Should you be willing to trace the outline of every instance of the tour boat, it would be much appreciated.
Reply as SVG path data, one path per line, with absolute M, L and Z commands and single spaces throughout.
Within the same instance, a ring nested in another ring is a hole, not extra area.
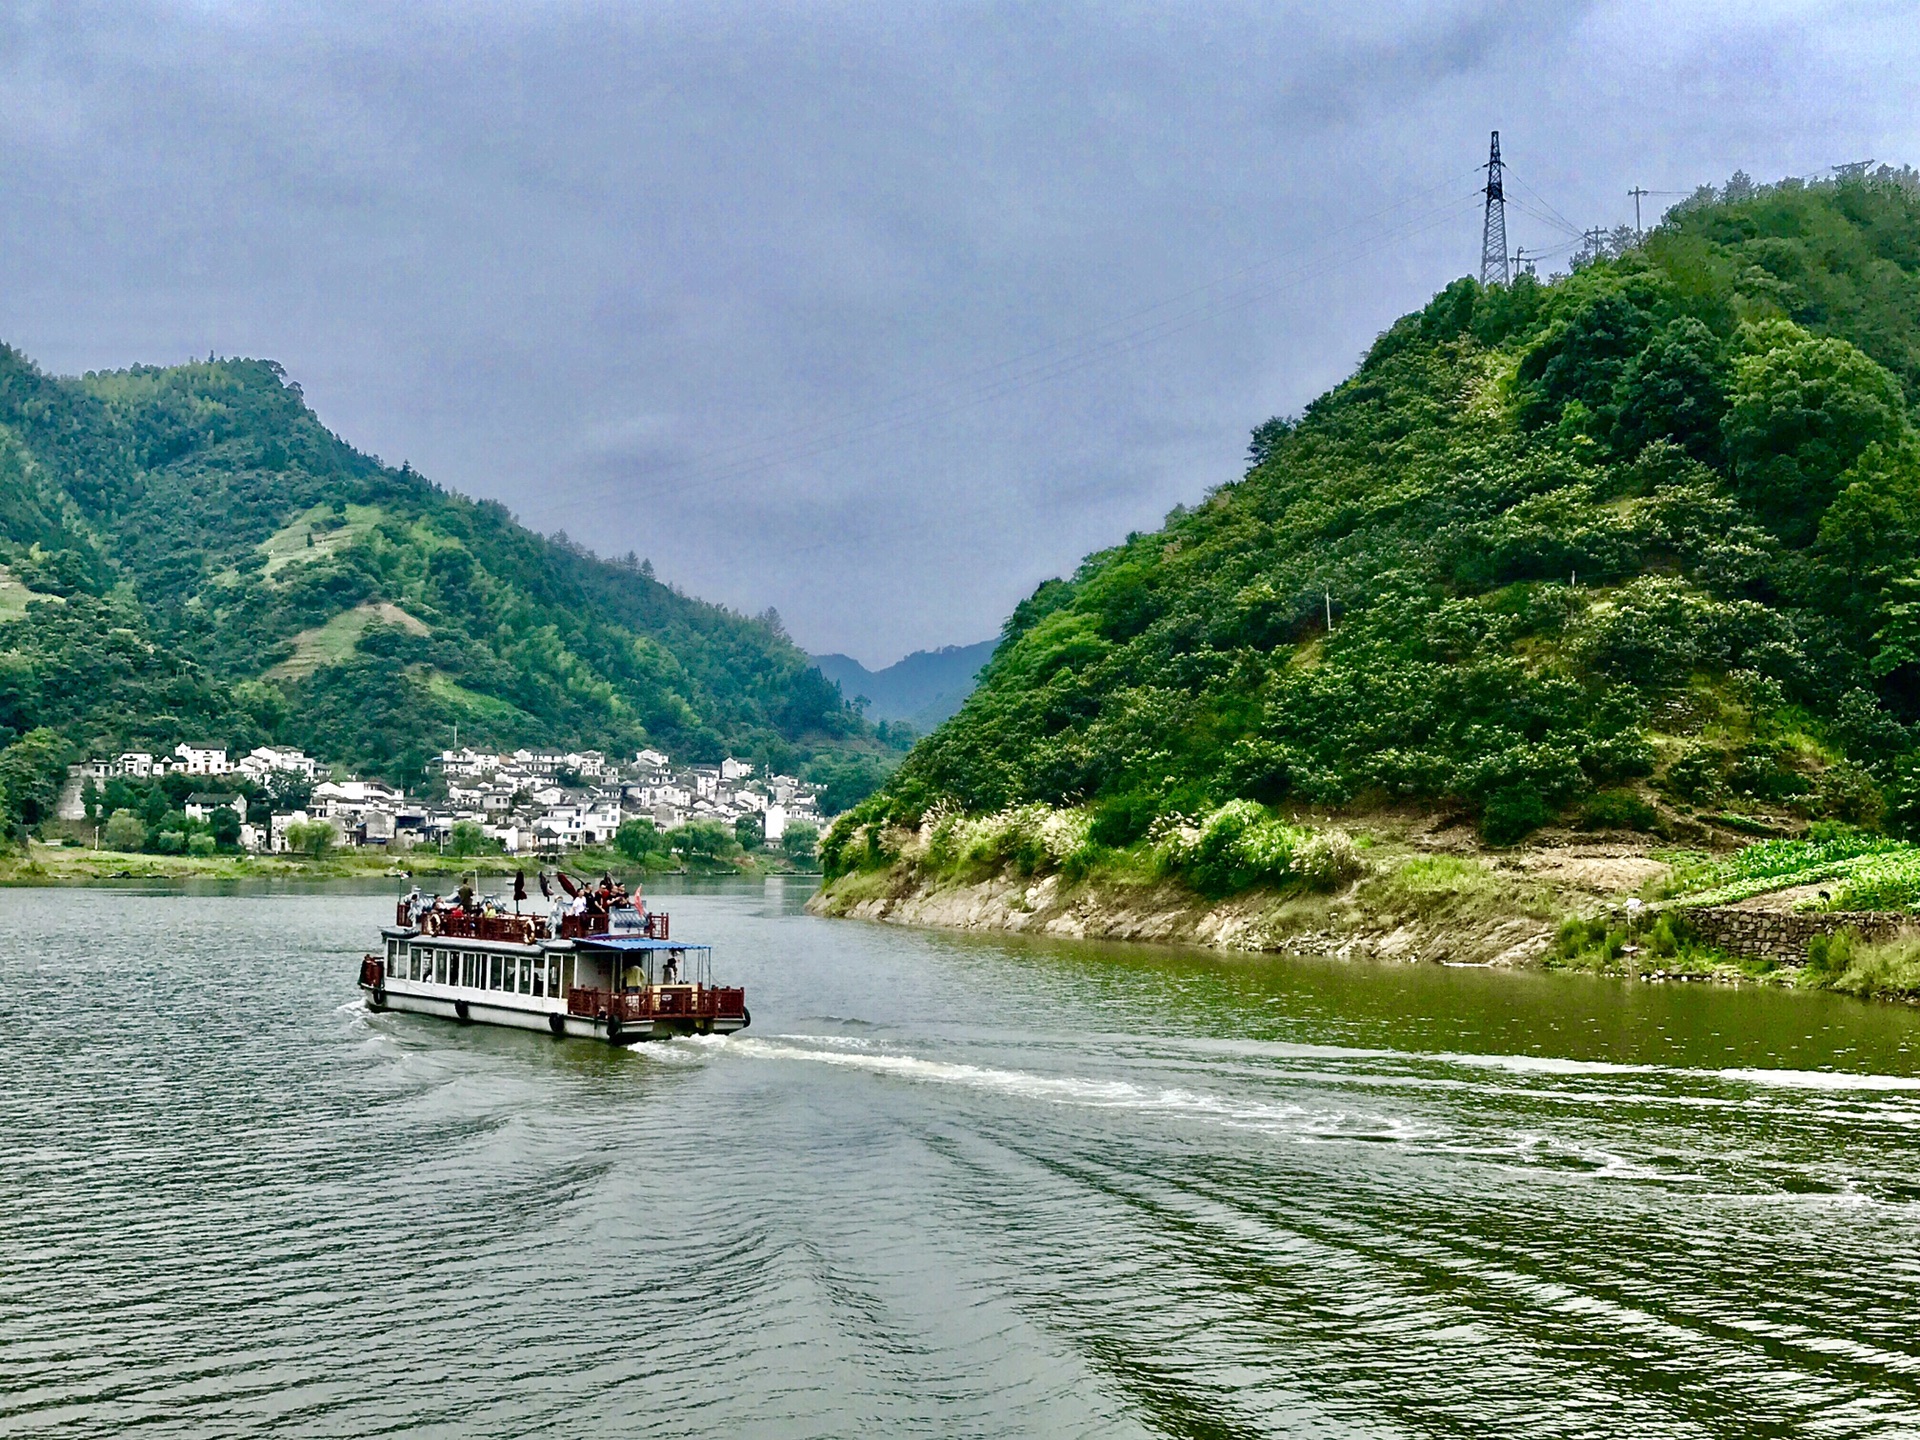
M 398 902 L 395 925 L 381 928 L 385 953 L 364 956 L 358 982 L 373 1009 L 400 1011 L 606 1041 L 622 1046 L 671 1035 L 732 1033 L 750 1024 L 744 989 L 712 985 L 710 946 L 671 939 L 668 915 L 621 902 L 625 895 L 602 892 L 598 903 L 556 908 L 550 915 L 510 913 L 491 903 L 443 905 L 411 896 Z M 576 894 L 594 901 L 591 889 Z

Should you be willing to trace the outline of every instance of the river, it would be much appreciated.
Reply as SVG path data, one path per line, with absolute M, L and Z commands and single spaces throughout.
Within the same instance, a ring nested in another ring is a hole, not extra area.
M 366 1011 L 351 981 L 391 891 L 0 890 L 0 986 L 10 1021 L 0 1078 L 0 1432 L 40 1435 L 928 1436 L 1832 1436 L 1920 1434 L 1920 1014 L 1833 997 L 1522 973 L 1213 955 L 920 933 L 805 916 L 802 882 L 696 884 L 657 903 L 748 987 L 755 1025 L 741 1037 L 612 1048 Z

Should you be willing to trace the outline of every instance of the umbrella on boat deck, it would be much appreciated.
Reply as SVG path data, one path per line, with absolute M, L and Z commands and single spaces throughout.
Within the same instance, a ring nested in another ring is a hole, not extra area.
M 579 887 L 565 871 L 556 871 L 556 877 L 560 885 L 569 898 L 577 896 L 579 892 Z
M 537 871 L 537 878 L 543 897 L 550 899 L 552 894 L 547 875 L 545 871 Z
M 516 915 L 519 911 L 520 904 L 528 898 L 524 871 L 516 871 L 513 894 Z

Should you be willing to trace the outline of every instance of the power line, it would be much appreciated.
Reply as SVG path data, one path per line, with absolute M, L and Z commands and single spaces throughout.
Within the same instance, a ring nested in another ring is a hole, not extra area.
M 1635 226 L 1636 234 L 1643 234 L 1641 210 L 1641 201 L 1643 197 L 1653 193 L 1636 184 L 1628 193 L 1633 198 L 1635 206 Z
M 1509 164 L 1506 168 L 1506 177 L 1536 204 L 1544 210 L 1552 223 L 1573 234 L 1579 234 L 1579 229 L 1527 183 L 1523 174 L 1515 174 Z

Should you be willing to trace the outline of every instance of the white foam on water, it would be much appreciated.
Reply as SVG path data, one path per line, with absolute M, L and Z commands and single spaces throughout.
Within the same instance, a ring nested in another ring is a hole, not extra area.
M 1854 1072 L 1771 1069 L 1731 1068 L 1708 1072 L 1724 1079 L 1787 1088 L 1826 1091 L 1920 1092 L 1920 1078 Z
M 1152 1112 L 1208 1119 L 1220 1124 L 1322 1140 L 1352 1139 L 1410 1141 L 1428 1137 L 1429 1131 L 1395 1116 L 1354 1116 L 1288 1102 L 1239 1101 L 1179 1088 L 1146 1086 L 1131 1081 L 1041 1074 L 966 1063 L 839 1047 L 816 1047 L 812 1036 L 802 1045 L 774 1040 L 735 1040 L 735 1048 L 761 1058 L 795 1060 L 866 1071 L 918 1082 L 960 1086 L 1034 1100 L 1092 1108 Z

